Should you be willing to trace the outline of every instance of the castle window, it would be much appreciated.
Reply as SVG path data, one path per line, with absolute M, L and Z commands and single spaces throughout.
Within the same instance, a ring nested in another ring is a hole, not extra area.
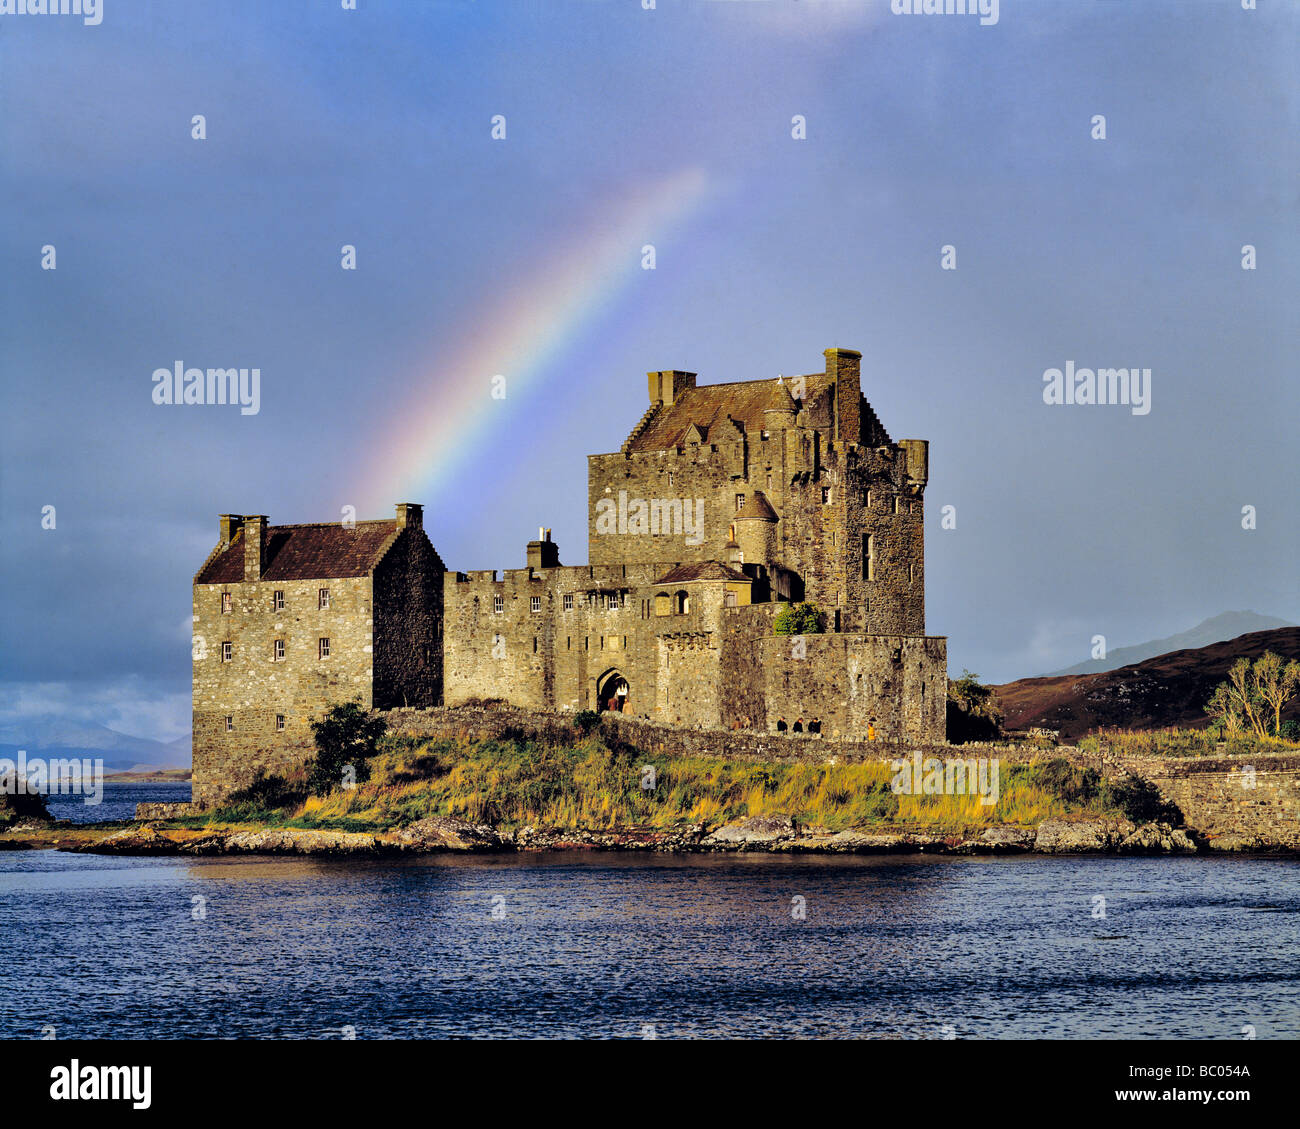
M 735 591 L 729 589 L 724 594 L 724 607 L 737 607 L 737 595 Z
M 233 655 L 233 643 L 229 641 L 223 641 L 221 645 L 221 662 L 228 662 L 232 661 Z
M 666 594 L 657 594 L 654 599 L 654 610 L 656 616 L 667 616 L 672 614 L 672 599 L 670 595 Z
M 328 588 L 321 588 L 318 592 L 318 610 L 328 609 L 330 606 L 330 592 Z
M 530 599 L 530 611 L 533 613 L 539 613 L 541 610 L 541 600 L 540 596 L 532 596 Z
M 898 514 L 901 512 L 899 495 L 895 494 L 892 498 L 893 513 Z
M 743 493 L 735 495 L 735 507 L 737 511 L 741 510 L 743 508 L 745 501 L 745 496 Z
M 674 473 L 670 471 L 668 474 L 668 485 L 671 487 L 674 483 Z
M 225 728 L 228 733 L 234 730 L 234 720 L 232 715 L 227 715 L 225 719 Z
M 284 610 L 284 594 L 283 590 L 274 590 L 272 598 L 272 610 Z
M 909 584 L 915 584 L 915 566 L 909 563 Z
M 318 642 L 318 659 L 327 659 L 330 655 L 330 639 L 327 637 L 321 637 Z
M 566 650 L 571 650 L 571 637 L 566 637 Z
M 872 534 L 862 534 L 862 579 L 869 580 L 875 580 L 874 538 Z
M 821 501 L 823 505 L 827 505 L 831 504 L 832 498 L 831 488 L 827 487 L 823 487 L 821 490 Z
M 284 640 L 278 639 L 273 641 L 273 662 L 282 662 L 285 657 L 285 645 Z
M 285 728 L 285 716 L 277 713 L 275 721 L 275 729 L 282 732 Z
M 224 615 L 232 612 L 232 595 L 228 592 L 221 593 L 221 611 Z
M 681 591 L 676 594 L 676 608 L 677 614 L 688 614 L 690 610 L 690 598 L 688 592 Z
M 504 604 L 503 596 L 498 594 L 493 596 L 493 610 L 494 614 L 500 614 L 503 612 Z
M 873 500 L 873 492 L 868 488 L 865 493 L 865 504 L 868 508 L 871 507 Z
M 766 489 L 771 490 L 772 486 L 772 475 L 771 468 L 767 468 L 765 478 Z
M 563 598 L 563 607 L 565 611 L 572 611 L 574 606 L 573 594 L 565 594 Z
M 533 652 L 537 654 L 538 648 L 538 638 L 533 636 Z

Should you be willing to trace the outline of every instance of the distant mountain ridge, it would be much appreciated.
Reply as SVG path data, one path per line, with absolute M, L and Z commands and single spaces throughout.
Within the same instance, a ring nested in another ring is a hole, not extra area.
M 1042 676 L 1047 678 L 1071 675 L 1092 674 L 1115 670 L 1178 650 L 1199 648 L 1235 639 L 1250 633 L 1295 626 L 1285 620 L 1248 611 L 1230 611 L 1212 617 L 1186 631 L 1167 637 L 1109 651 L 1104 659 L 1089 660 Z
M 1063 737 L 1074 739 L 1102 726 L 1143 730 L 1171 726 L 1203 728 L 1210 720 L 1203 710 L 1216 685 L 1225 679 L 1229 667 L 1239 657 L 1257 658 L 1269 649 L 1289 659 L 1300 659 L 1300 626 L 1249 633 L 1200 648 L 1174 650 L 1113 671 L 1022 679 L 993 688 L 1004 710 L 1007 729 L 1038 727 L 1059 730 Z M 1300 719 L 1300 700 L 1293 700 L 1283 712 L 1283 719 Z
M 19 750 L 26 750 L 28 756 L 50 758 L 102 759 L 106 771 L 147 771 L 168 768 L 188 768 L 190 764 L 190 739 L 187 735 L 167 743 L 121 733 L 106 726 L 90 723 L 70 722 L 54 718 L 44 718 L 5 725 L 0 730 L 0 757 L 14 759 Z

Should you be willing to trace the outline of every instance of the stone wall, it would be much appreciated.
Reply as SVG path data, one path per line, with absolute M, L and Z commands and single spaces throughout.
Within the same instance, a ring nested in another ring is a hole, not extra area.
M 313 749 L 309 723 L 332 704 L 358 697 L 366 707 L 372 706 L 372 584 L 369 576 L 341 579 L 194 585 L 193 612 L 196 641 L 193 668 L 193 796 L 196 803 L 207 803 L 249 784 L 259 769 L 269 774 L 283 774 L 299 766 Z M 318 658 L 319 639 L 330 639 L 329 658 Z M 319 589 L 329 588 L 329 608 L 318 608 Z M 276 639 L 284 643 L 284 659 L 276 662 L 274 648 Z M 231 594 L 231 611 L 222 612 L 222 593 Z M 272 606 L 276 591 L 283 593 L 283 610 Z M 223 642 L 231 643 L 231 657 L 223 662 Z
M 1135 775 L 1154 783 L 1164 798 L 1179 808 L 1188 826 L 1195 829 L 1211 849 L 1224 850 L 1255 849 L 1300 849 L 1300 754 L 1286 753 L 1228 758 L 1125 758 L 1115 763 Z

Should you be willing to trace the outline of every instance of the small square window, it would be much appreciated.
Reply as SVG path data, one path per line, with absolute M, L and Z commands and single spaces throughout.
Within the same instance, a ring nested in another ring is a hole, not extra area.
M 232 715 L 227 715 L 225 719 L 225 728 L 227 732 L 234 731 L 234 720 Z
M 285 655 L 285 647 L 284 640 L 276 639 L 273 643 L 273 661 L 278 662 L 283 662 Z
M 274 590 L 272 600 L 272 610 L 284 610 L 284 594 L 283 590 Z
M 504 604 L 504 600 L 502 595 L 494 595 L 493 600 L 493 610 L 494 614 L 500 614 L 503 612 Z
M 318 659 L 327 659 L 330 655 L 330 639 L 327 637 L 321 637 L 318 643 Z
M 322 610 L 330 608 L 330 590 L 327 588 L 321 588 L 318 593 L 318 609 Z
M 532 596 L 530 599 L 530 611 L 533 613 L 539 613 L 541 610 L 541 596 Z
M 232 610 L 232 594 L 228 592 L 221 593 L 221 612 L 224 614 L 230 614 Z
M 573 594 L 565 594 L 563 598 L 563 607 L 565 611 L 570 611 L 574 609 Z
M 275 727 L 277 731 L 283 731 L 285 728 L 285 719 L 284 715 L 276 714 Z
M 736 511 L 742 510 L 745 502 L 745 494 L 735 494 L 735 505 Z
M 229 641 L 223 641 L 221 645 L 221 662 L 228 662 L 232 660 L 233 656 L 233 643 Z

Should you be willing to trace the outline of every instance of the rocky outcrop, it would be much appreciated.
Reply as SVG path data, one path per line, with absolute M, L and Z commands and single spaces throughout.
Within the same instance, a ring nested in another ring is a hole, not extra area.
M 728 849 L 770 849 L 781 843 L 798 839 L 798 826 L 791 817 L 784 815 L 770 815 L 749 817 L 736 823 L 725 825 L 703 838 L 701 846 Z
M 1046 853 L 1072 853 L 1106 851 L 1117 847 L 1135 828 L 1129 821 L 1100 820 L 1086 821 L 1070 821 L 1054 819 L 1040 823 L 1034 842 L 1034 850 Z
M 77 843 L 61 849 L 85 853 L 134 855 L 179 854 L 179 845 L 176 840 L 162 834 L 150 824 L 137 827 L 129 827 L 100 839 Z
M 38 793 L 28 794 L 23 788 L 24 782 L 12 769 L 0 777 L 0 831 L 29 829 L 49 825 L 54 821 L 49 813 L 43 796 Z
M 1196 844 L 1184 830 L 1172 827 L 1167 823 L 1143 823 L 1120 842 L 1117 849 L 1122 853 L 1159 853 L 1194 852 L 1198 849 Z
M 503 844 L 503 839 L 494 829 L 486 825 L 476 825 L 450 817 L 429 817 L 415 822 L 401 829 L 396 836 L 397 843 L 405 850 L 420 852 L 427 851 L 484 851 L 499 850 Z

